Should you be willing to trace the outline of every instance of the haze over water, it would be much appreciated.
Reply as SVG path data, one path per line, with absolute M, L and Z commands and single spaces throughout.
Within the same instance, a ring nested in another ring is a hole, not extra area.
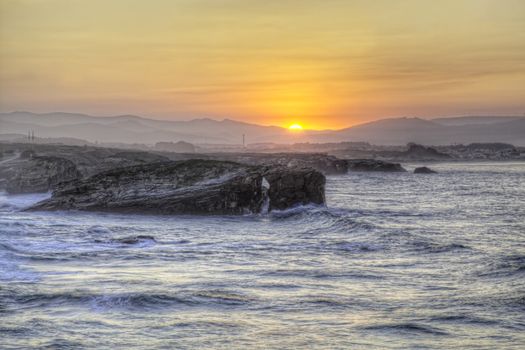
M 183 348 L 188 349 L 305 348 L 328 349 L 358 348 L 495 349 L 522 349 L 525 343 L 525 163 L 486 163 L 441 163 L 431 166 L 440 173 L 428 176 L 408 173 L 353 173 L 327 179 L 327 207 L 302 207 L 269 215 L 236 217 L 136 216 L 89 213 L 26 213 L 18 210 L 38 199 L 36 195 L 0 197 L 0 340 L 2 349 L 38 347 L 73 349 Z

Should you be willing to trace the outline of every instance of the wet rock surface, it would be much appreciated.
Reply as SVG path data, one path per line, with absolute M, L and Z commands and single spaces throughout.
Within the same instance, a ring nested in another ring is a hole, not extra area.
M 409 143 L 407 151 L 401 154 L 401 159 L 418 160 L 447 160 L 451 158 L 451 156 L 447 154 L 440 152 L 434 148 L 426 146 L 413 143 Z
M 291 168 L 276 166 L 252 166 L 230 162 L 194 159 L 183 161 L 155 163 L 115 169 L 97 174 L 86 179 L 78 179 L 58 185 L 51 198 L 39 203 L 29 210 L 63 210 L 67 209 L 80 210 L 164 214 L 235 214 L 258 213 L 279 209 L 285 209 L 298 205 L 311 203 L 324 204 L 325 176 L 311 168 Z
M 437 172 L 427 167 L 418 167 L 414 169 L 414 173 L 417 174 L 432 174 L 437 173 Z
M 141 243 L 146 243 L 150 242 L 152 243 L 156 242 L 156 240 L 153 236 L 147 235 L 139 235 L 135 236 L 130 236 L 126 237 L 114 238 L 107 240 L 95 240 L 95 243 L 112 243 L 129 245 L 133 245 Z
M 110 170 L 116 168 L 158 162 L 167 161 L 170 159 L 160 154 L 135 150 L 127 150 L 111 148 L 60 145 L 0 144 L 0 150 L 14 154 L 18 154 L 16 158 L 25 159 L 27 160 L 36 157 L 52 157 L 64 159 L 73 163 L 81 174 L 82 177 L 88 177 L 100 172 Z M 0 158 L 0 168 L 4 166 Z
M 0 163 L 0 189 L 12 194 L 27 193 L 46 192 L 52 190 L 55 186 L 61 182 L 79 178 L 81 175 L 74 163 L 64 158 L 48 156 L 36 156 L 27 152 L 19 157 L 15 157 Z
M 371 171 L 388 172 L 407 172 L 399 163 L 395 163 L 384 161 L 372 159 L 352 159 L 347 161 L 349 171 L 354 171 L 367 172 Z
M 263 165 L 293 167 L 310 167 L 326 175 L 344 174 L 348 171 L 348 167 L 346 161 L 333 156 L 322 153 L 271 153 L 267 154 L 263 153 L 216 153 L 212 154 L 206 154 L 207 159 L 224 160 L 253 165 Z

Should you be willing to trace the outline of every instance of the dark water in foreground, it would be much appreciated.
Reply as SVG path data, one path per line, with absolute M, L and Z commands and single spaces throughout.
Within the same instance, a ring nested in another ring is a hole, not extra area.
M 393 174 L 355 174 L 329 178 L 327 188 L 328 208 L 300 208 L 267 216 L 235 217 L 171 217 L 68 213 L 21 213 L 15 209 L 35 200 L 35 196 L 0 197 L 0 348 L 105 349 L 201 349 L 306 348 L 327 349 L 414 348 L 437 349 L 525 349 L 525 163 L 485 163 L 481 164 L 440 164 L 431 166 L 441 172 L 435 175 Z M 121 237 L 141 236 L 145 237 L 120 241 Z

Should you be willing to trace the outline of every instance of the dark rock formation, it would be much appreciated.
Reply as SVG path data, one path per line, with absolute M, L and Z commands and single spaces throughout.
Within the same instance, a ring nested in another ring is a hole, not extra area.
M 215 153 L 204 155 L 209 159 L 232 161 L 252 165 L 260 165 L 294 167 L 309 167 L 326 174 L 345 174 L 348 170 L 346 161 L 333 156 L 327 155 L 323 153 Z
M 475 151 L 490 151 L 494 152 L 508 150 L 515 150 L 515 146 L 511 144 L 505 143 L 472 143 L 466 146 L 465 146 L 468 150 Z
M 84 180 L 77 180 L 62 184 L 54 192 L 52 198 L 39 203 L 29 210 L 60 210 L 64 209 L 161 214 L 233 214 L 258 213 L 310 203 L 324 204 L 324 195 L 325 177 L 314 169 L 298 168 L 251 166 L 230 162 L 197 159 L 182 161 L 155 163 L 116 169 L 101 173 Z
M 156 242 L 155 238 L 153 236 L 145 235 L 139 235 L 137 236 L 131 236 L 118 238 L 114 238 L 107 240 L 95 240 L 95 243 L 113 243 L 131 245 L 137 244 L 139 243 Z
M 450 155 L 440 152 L 434 148 L 413 143 L 408 143 L 408 150 L 404 153 L 402 158 L 418 160 L 437 160 L 450 159 L 451 157 Z
M 36 156 L 33 152 L 30 156 L 23 158 L 17 158 L 4 162 L 0 166 L 0 188 L 10 193 L 23 193 L 46 192 L 54 188 L 58 183 L 78 178 L 81 176 L 74 163 L 64 158 L 45 156 Z
M 414 169 L 414 173 L 417 174 L 430 174 L 437 173 L 437 172 L 427 167 L 418 167 Z
M 157 162 L 189 160 L 197 158 L 204 159 L 237 162 L 252 165 L 264 165 L 294 167 L 310 167 L 326 174 L 344 174 L 348 171 L 346 161 L 333 156 L 322 153 L 194 153 L 183 153 L 154 151 L 150 152 L 87 146 L 83 147 L 62 145 L 50 145 L 8 144 L 0 142 L 0 152 L 4 152 L 4 157 L 10 152 L 20 153 L 34 148 L 38 155 L 58 157 L 70 160 L 75 164 L 84 177 L 89 177 L 97 173 L 117 168 Z
M 267 192 L 268 196 L 268 211 L 275 209 L 282 210 L 298 205 L 309 204 L 307 203 L 321 204 L 325 204 L 325 178 L 323 174 L 311 168 L 299 168 L 271 167 L 266 167 L 263 173 L 263 179 L 262 183 L 263 187 L 269 185 Z
M 85 178 L 86 177 L 105 171 L 117 168 L 150 163 L 166 161 L 169 159 L 168 158 L 152 153 L 140 151 L 126 151 L 103 148 L 87 148 L 82 150 L 81 146 L 64 155 L 63 157 L 68 159 L 75 163 Z
M 0 143 L 0 151 L 8 152 L 20 154 L 15 158 L 25 159 L 29 159 L 34 156 L 47 157 L 54 157 L 68 160 L 74 164 L 83 177 L 88 177 L 100 172 L 116 168 L 156 162 L 169 161 L 167 157 L 154 153 L 135 150 L 125 150 L 112 148 L 108 148 L 85 146 L 76 146 L 41 144 L 14 144 Z M 5 165 L 0 162 L 0 169 Z
M 525 152 L 510 144 L 502 143 L 472 143 L 468 145 L 461 145 L 442 146 L 441 149 L 445 152 L 449 153 L 454 159 L 469 160 L 521 160 L 525 159 Z
M 436 161 L 453 159 L 450 155 L 439 151 L 435 148 L 414 143 L 409 143 L 406 147 L 394 146 L 374 146 L 367 150 L 360 152 L 346 152 L 352 154 L 362 154 L 363 156 L 376 158 L 393 161 Z
M 365 172 L 370 171 L 393 172 L 405 172 L 406 170 L 398 163 L 393 163 L 379 160 L 369 159 L 354 159 L 350 160 L 347 160 L 348 168 L 349 171 L 358 171 Z

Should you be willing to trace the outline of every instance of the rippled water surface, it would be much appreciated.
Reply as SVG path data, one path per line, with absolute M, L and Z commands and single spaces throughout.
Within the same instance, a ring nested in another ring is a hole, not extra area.
M 525 349 L 525 163 L 521 163 L 433 164 L 439 175 L 356 173 L 327 179 L 327 207 L 305 207 L 263 216 L 233 217 L 134 216 L 85 213 L 25 213 L 16 209 L 38 200 L 37 195 L 0 197 L 0 349 L 34 348 L 71 349 L 140 349 L 163 348 L 201 349 L 306 348 L 327 349 L 414 348 L 437 349 Z

